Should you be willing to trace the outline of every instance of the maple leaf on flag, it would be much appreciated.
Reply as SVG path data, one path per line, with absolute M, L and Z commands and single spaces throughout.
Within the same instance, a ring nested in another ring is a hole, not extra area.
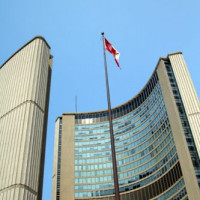
M 119 62 L 119 58 L 120 54 L 114 47 L 110 42 L 107 42 L 109 41 L 105 38 L 104 37 L 104 42 L 106 50 L 108 51 L 112 54 L 113 54 L 115 60 L 118 67 L 120 68 Z

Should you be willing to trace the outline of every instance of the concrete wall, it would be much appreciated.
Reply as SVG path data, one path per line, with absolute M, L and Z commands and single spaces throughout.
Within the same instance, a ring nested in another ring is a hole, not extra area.
M 192 132 L 197 149 L 200 158 L 200 105 L 198 97 L 196 92 L 191 78 L 184 59 L 182 54 L 178 54 L 180 55 L 170 55 L 169 57 L 174 73 L 182 100 L 184 104 L 185 109 Z
M 0 68 L 0 170 L 0 200 L 14 200 L 41 199 L 42 186 L 44 162 L 44 149 L 46 137 L 46 126 L 48 110 L 48 104 L 50 84 L 51 67 L 49 65 L 50 58 L 49 47 L 42 37 L 36 37 L 17 52 Z
M 74 140 L 75 122 L 74 115 L 63 115 L 62 118 L 62 134 L 61 161 L 61 183 L 60 194 L 61 192 L 60 200 L 64 200 L 68 199 L 73 200 L 74 198 Z
M 189 151 L 187 145 L 184 132 L 182 126 L 177 107 L 174 99 L 173 94 L 169 80 L 165 67 L 164 61 L 162 60 L 161 60 L 158 66 L 157 72 L 158 74 L 159 80 L 162 90 L 169 118 L 170 123 L 172 130 L 177 151 L 185 183 L 187 191 L 188 196 L 190 200 L 195 200 L 200 199 L 200 193 L 196 177 L 194 171 L 193 165 L 191 160 Z M 180 68 L 182 67 L 180 66 L 176 66 Z

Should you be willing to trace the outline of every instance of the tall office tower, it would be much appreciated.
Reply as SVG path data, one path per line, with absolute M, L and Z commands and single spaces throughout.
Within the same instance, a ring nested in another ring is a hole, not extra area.
M 167 58 L 160 58 L 155 70 L 147 83 L 144 87 L 135 97 L 121 105 L 112 109 L 116 156 L 117 162 L 120 195 L 122 200 L 150 200 L 183 199 L 196 200 L 200 199 L 200 164 L 199 160 L 200 154 L 200 104 L 183 57 L 181 53 L 175 53 L 167 56 Z M 87 200 L 91 199 L 100 200 L 114 200 L 114 186 L 108 116 L 108 110 L 86 113 L 65 113 L 56 120 L 53 178 L 52 200 Z
M 43 179 L 44 161 L 45 152 L 46 134 L 50 85 L 52 62 L 52 57 L 50 54 L 50 48 L 44 38 L 40 37 L 35 37 L 10 57 L 0 68 L 0 200 L 41 200 Z

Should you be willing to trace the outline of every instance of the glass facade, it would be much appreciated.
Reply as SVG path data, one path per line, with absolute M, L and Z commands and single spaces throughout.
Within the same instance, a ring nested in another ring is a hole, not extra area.
M 197 179 L 199 185 L 200 187 L 200 162 L 196 147 L 194 140 L 189 123 L 187 117 L 182 100 L 180 94 L 172 68 L 169 62 L 165 62 L 166 66 L 167 73 L 169 78 L 170 84 L 171 85 L 174 97 L 177 107 L 182 124 L 185 135 L 185 136 L 190 154 L 194 168 Z
M 145 199 L 155 197 L 166 190 L 162 197 L 156 199 L 163 199 L 164 195 L 170 198 L 180 190 L 186 191 L 184 180 L 183 180 L 172 132 L 169 121 L 157 74 L 155 72 L 151 79 L 143 90 L 138 96 L 122 106 L 112 110 L 113 120 L 113 124 L 119 183 L 121 196 L 123 193 L 131 192 L 126 195 L 130 195 L 132 191 L 134 195 L 144 195 Z M 75 115 L 76 122 L 75 125 L 75 167 L 75 198 L 77 199 L 94 197 L 110 195 L 114 194 L 114 188 L 110 139 L 108 116 L 106 111 L 101 113 Z M 151 187 L 158 187 L 150 192 L 149 191 Z M 142 194 L 133 191 L 140 189 Z M 164 179 L 168 181 L 165 184 Z
M 198 141 L 200 141 L 198 126 L 200 116 L 198 108 L 199 102 L 196 98 L 194 89 L 192 86 L 183 57 L 179 52 L 160 59 L 153 74 L 146 85 L 137 96 L 125 103 L 112 109 L 113 126 L 117 167 L 119 189 L 121 200 L 159 200 L 200 199 L 200 162 L 199 158 L 200 147 Z M 56 123 L 56 140 L 55 161 L 55 172 L 53 177 L 56 187 L 52 200 L 56 199 L 89 200 L 87 199 L 100 200 L 115 200 L 115 194 L 110 136 L 108 114 L 107 110 L 87 113 L 65 113 L 60 117 Z M 193 107 L 191 102 L 195 102 Z
M 61 140 L 62 136 L 62 117 L 59 122 L 59 129 L 58 144 L 58 153 L 57 168 L 57 185 L 56 196 L 56 200 L 59 200 L 60 198 L 60 183 L 61 167 L 61 146 L 62 138 Z

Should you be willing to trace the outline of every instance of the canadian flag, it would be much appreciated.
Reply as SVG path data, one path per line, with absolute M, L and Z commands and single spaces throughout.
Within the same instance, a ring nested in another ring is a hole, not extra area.
M 110 42 L 107 42 L 109 41 L 105 38 L 104 37 L 104 42 L 106 50 L 108 51 L 112 54 L 113 54 L 115 60 L 118 67 L 121 69 L 119 63 L 119 58 L 120 54 L 113 46 Z

